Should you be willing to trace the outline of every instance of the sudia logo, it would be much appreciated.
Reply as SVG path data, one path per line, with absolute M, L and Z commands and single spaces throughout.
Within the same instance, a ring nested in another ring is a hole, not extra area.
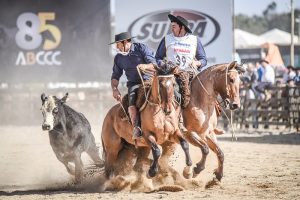
M 58 56 L 61 55 L 61 51 L 58 50 L 54 51 L 59 45 L 61 41 L 61 33 L 58 27 L 53 25 L 46 22 L 55 20 L 55 13 L 51 12 L 42 12 L 37 14 L 27 12 L 22 14 L 18 17 L 16 22 L 18 31 L 15 37 L 16 44 L 22 49 L 27 51 L 20 51 L 17 56 L 16 65 L 32 65 L 36 64 L 43 65 L 62 65 L 61 61 L 59 61 Z M 47 33 L 45 32 L 49 32 L 51 36 L 51 39 L 47 38 L 43 38 L 42 33 Z M 39 48 L 42 47 L 42 50 L 38 51 L 32 51 Z
M 203 45 L 207 46 L 217 39 L 220 33 L 220 26 L 218 22 L 212 17 L 206 14 L 197 11 L 189 10 L 174 10 L 170 12 L 168 9 L 163 11 L 155 12 L 147 14 L 138 18 L 130 24 L 128 30 L 131 34 L 135 36 L 138 41 L 148 43 L 151 47 L 156 47 L 161 40 L 166 34 L 170 33 L 170 27 L 171 23 L 167 16 L 170 13 L 176 16 L 179 15 L 183 17 L 188 20 L 190 29 L 192 30 L 193 34 L 200 37 Z

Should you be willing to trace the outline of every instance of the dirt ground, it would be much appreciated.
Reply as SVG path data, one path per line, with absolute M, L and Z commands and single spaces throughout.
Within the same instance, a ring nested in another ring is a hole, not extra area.
M 187 181 L 183 191 L 177 192 L 156 191 L 156 192 L 135 191 L 126 186 L 120 191 L 103 192 L 103 182 L 97 182 L 95 178 L 87 176 L 80 186 L 72 186 L 72 180 L 62 164 L 56 159 L 49 143 L 48 133 L 42 131 L 40 126 L 28 127 L 5 127 L 1 126 L 0 131 L 0 199 L 26 199 L 30 200 L 47 199 L 104 199 L 108 200 L 123 199 L 197 199 L 201 198 L 212 199 L 300 199 L 300 134 L 253 134 L 249 135 L 243 134 L 237 134 L 238 140 L 232 142 L 230 133 L 218 138 L 225 155 L 224 177 L 221 182 L 213 182 L 213 172 L 217 165 L 216 155 L 211 151 L 208 157 L 206 168 L 197 178 Z M 181 175 L 184 165 L 184 157 L 181 149 L 178 147 L 170 163 Z M 190 147 L 193 163 L 200 160 L 201 156 L 199 148 Z M 96 140 L 100 142 L 100 126 L 94 125 L 93 130 Z M 91 162 L 87 155 L 83 155 L 84 165 L 89 166 Z M 155 181 L 148 180 L 155 190 Z M 184 185 L 185 179 L 180 181 Z

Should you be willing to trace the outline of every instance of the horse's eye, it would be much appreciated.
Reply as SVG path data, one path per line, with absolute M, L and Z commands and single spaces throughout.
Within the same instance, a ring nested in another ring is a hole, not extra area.
M 234 83 L 234 79 L 230 79 L 230 83 Z
M 52 112 L 55 114 L 59 113 L 58 112 L 58 108 L 56 108 L 58 107 L 54 108 Z

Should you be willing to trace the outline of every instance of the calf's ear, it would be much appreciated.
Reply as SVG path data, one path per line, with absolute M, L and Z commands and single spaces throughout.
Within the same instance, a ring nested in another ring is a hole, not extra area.
M 68 93 L 65 94 L 65 95 L 61 100 L 62 103 L 66 103 L 68 100 Z
M 42 92 L 41 97 L 42 102 L 44 102 L 47 98 L 44 92 L 43 94 Z

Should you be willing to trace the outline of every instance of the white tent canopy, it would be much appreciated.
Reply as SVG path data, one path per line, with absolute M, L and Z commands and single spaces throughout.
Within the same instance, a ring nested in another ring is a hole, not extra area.
M 254 34 L 244 31 L 240 29 L 235 29 L 234 31 L 234 35 L 235 47 L 238 48 L 259 47 L 257 46 L 259 46 L 266 42 L 266 40 Z
M 275 29 L 270 30 L 266 32 L 259 36 L 262 38 L 266 41 L 269 42 L 277 44 L 289 45 L 291 42 L 291 34 L 289 33 L 275 28 Z M 297 43 L 299 38 L 296 36 L 294 36 L 294 42 Z

